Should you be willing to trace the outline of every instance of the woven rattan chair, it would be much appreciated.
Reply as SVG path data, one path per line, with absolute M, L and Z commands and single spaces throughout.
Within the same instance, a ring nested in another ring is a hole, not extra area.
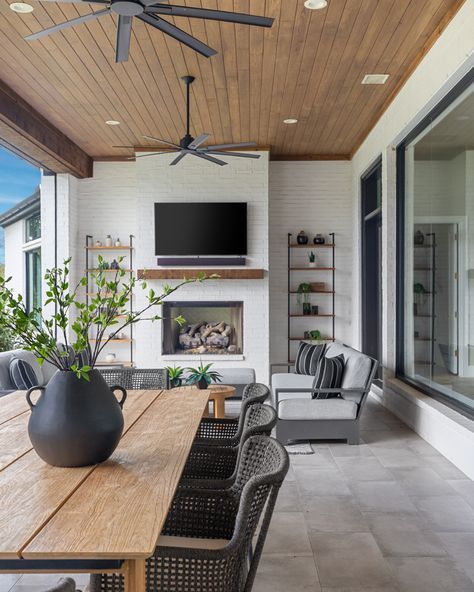
M 251 383 L 244 387 L 240 414 L 238 419 L 228 419 L 204 418 L 201 422 L 196 435 L 195 441 L 204 444 L 219 446 L 227 445 L 228 446 L 238 446 L 242 435 L 247 410 L 251 405 L 264 403 L 270 394 L 270 390 L 266 385 L 259 383 Z
M 250 592 L 252 587 L 280 486 L 288 470 L 289 464 L 287 451 L 274 439 L 264 436 L 255 436 L 247 440 L 242 450 L 237 477 L 232 487 L 225 491 L 178 489 L 153 557 L 147 559 L 146 582 L 148 592 Z M 123 577 L 111 574 L 91 575 L 91 592 L 123 592 Z
M 108 368 L 99 370 L 109 386 L 119 385 L 128 390 L 142 390 L 165 389 L 169 389 L 169 378 L 167 369 L 147 369 L 125 368 Z
M 277 422 L 277 413 L 272 407 L 260 403 L 250 406 L 247 410 L 242 436 L 238 446 L 225 446 L 219 447 L 199 443 L 195 443 L 188 457 L 180 483 L 180 487 L 200 487 L 216 489 L 223 489 L 232 485 L 236 477 L 236 467 L 245 441 L 255 435 L 270 435 Z
M 43 592 L 76 592 L 76 585 L 75 580 L 71 578 L 67 577 L 68 578 L 60 578 L 57 583 L 57 584 L 50 588 L 49 588 Z

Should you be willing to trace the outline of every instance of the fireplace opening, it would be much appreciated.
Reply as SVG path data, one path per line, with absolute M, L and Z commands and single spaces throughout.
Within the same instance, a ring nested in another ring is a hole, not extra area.
M 162 355 L 180 354 L 195 355 L 230 355 L 243 354 L 243 302 L 207 302 L 167 302 L 163 304 L 162 335 Z M 187 321 L 181 328 L 175 320 L 178 316 L 182 316 Z

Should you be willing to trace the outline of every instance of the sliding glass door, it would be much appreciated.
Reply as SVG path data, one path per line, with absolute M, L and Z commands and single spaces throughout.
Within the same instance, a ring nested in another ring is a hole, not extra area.
M 398 375 L 470 414 L 474 411 L 474 84 L 468 84 L 399 148 L 399 235 L 398 264 L 399 269 L 398 348 Z

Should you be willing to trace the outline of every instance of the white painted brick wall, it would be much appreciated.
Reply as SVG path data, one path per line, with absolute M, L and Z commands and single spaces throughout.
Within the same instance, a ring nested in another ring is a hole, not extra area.
M 270 162 L 270 325 L 270 349 L 272 362 L 287 361 L 287 233 L 292 232 L 296 241 L 296 234 L 304 229 L 312 239 L 315 233 L 326 235 L 330 232 L 335 232 L 336 246 L 336 339 L 349 343 L 353 343 L 353 297 L 352 266 L 353 260 L 352 245 L 354 228 L 351 213 L 353 198 L 351 190 L 351 163 L 346 161 L 330 162 Z M 331 333 L 331 319 L 292 319 L 292 336 L 300 336 L 307 329 L 319 329 L 326 334 Z M 330 272 L 293 272 L 292 289 L 296 290 L 298 283 L 309 281 L 331 281 Z M 318 304 L 321 312 L 330 313 L 330 295 L 311 296 L 313 304 Z M 330 251 L 315 250 L 320 266 L 330 266 Z M 307 250 L 293 250 L 294 261 L 307 265 Z M 296 350 L 298 342 L 292 342 L 292 352 Z M 296 308 L 296 296 L 292 296 L 293 302 Z

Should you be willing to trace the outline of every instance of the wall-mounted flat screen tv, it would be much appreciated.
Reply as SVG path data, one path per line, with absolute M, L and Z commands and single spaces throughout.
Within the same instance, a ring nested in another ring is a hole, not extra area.
M 247 204 L 242 202 L 202 203 L 166 202 L 168 203 L 155 203 L 155 254 L 161 256 L 226 256 L 247 255 Z

